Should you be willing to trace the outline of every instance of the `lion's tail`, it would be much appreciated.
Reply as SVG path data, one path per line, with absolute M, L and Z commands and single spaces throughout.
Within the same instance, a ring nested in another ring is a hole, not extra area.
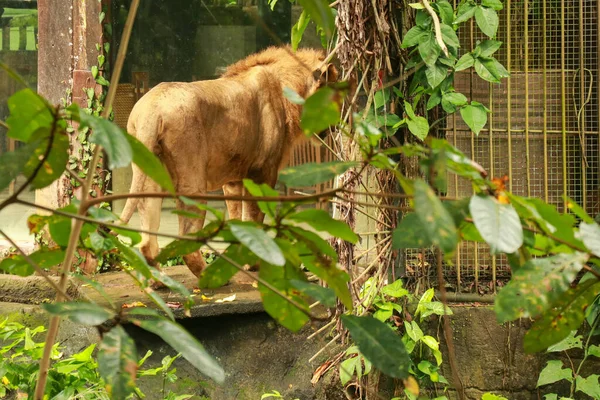
M 128 132 L 135 137 L 146 146 L 149 150 L 153 151 L 157 148 L 159 131 L 162 129 L 162 120 L 160 116 L 154 115 L 148 118 L 135 118 L 135 106 L 128 122 Z M 132 164 L 132 179 L 130 189 L 130 193 L 138 193 L 143 191 L 147 177 L 138 166 Z M 121 214 L 120 219 L 123 223 L 128 223 L 139 204 L 140 198 L 128 198 Z

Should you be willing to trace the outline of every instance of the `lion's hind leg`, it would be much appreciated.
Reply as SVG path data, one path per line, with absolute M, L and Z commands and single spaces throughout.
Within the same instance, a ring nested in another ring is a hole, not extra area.
M 146 198 L 140 200 L 138 204 L 138 210 L 141 229 L 148 231 L 157 232 L 160 226 L 160 220 L 163 198 Z M 157 236 L 146 233 L 142 233 L 142 240 L 140 245 L 140 249 L 142 253 L 149 262 L 152 263 L 158 254 L 159 248 Z M 144 192 L 155 192 L 160 191 L 160 187 L 150 179 L 147 179 L 144 185 Z
M 198 218 L 192 218 L 181 215 L 178 216 L 179 222 L 179 234 L 183 236 L 188 234 L 197 232 L 203 228 L 206 212 L 203 210 L 199 210 L 197 206 L 193 205 L 187 205 L 177 199 L 177 209 L 180 210 L 192 212 L 198 214 Z M 206 263 L 200 249 L 183 257 L 185 263 L 190 270 L 195 276 L 199 277 L 206 266 Z M 199 203 L 203 203 L 201 200 Z

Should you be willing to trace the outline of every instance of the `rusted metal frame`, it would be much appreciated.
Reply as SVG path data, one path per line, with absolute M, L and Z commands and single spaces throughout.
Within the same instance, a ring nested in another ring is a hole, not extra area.
M 567 176 L 567 138 L 566 131 L 567 127 L 566 114 L 566 92 L 565 59 L 565 30 L 561 28 L 561 54 L 560 52 L 561 60 L 561 118 L 562 140 L 561 144 L 562 148 L 562 162 L 563 194 L 568 195 Z M 565 1 L 561 0 L 560 4 L 561 8 L 561 27 L 565 27 Z M 566 210 L 566 199 L 563 203 L 564 210 Z
M 544 201 L 547 203 L 549 199 L 549 193 L 548 184 L 549 180 L 548 175 L 548 139 L 547 135 L 548 131 L 547 127 L 548 125 L 547 100 L 547 5 L 546 1 L 542 1 L 542 8 L 543 18 L 542 23 L 543 49 L 542 58 L 543 92 L 543 125 L 542 129 L 543 137 L 544 179 Z
M 586 86 L 585 59 L 585 55 L 584 20 L 584 7 L 583 0 L 579 0 L 579 44 L 580 48 L 579 55 L 579 66 L 580 106 L 581 108 L 580 115 L 576 115 L 578 122 L 578 128 L 580 131 L 579 137 L 581 142 L 581 178 L 582 198 L 581 205 L 586 211 L 587 207 L 587 167 L 586 156 L 587 148 L 586 144 L 585 123 Z
M 530 149 L 529 126 L 529 45 L 529 21 L 528 14 L 529 10 L 528 1 L 524 1 L 523 11 L 524 21 L 524 67 L 525 89 L 525 131 L 526 153 L 526 172 L 527 196 L 531 197 L 531 158 Z
M 479 244 L 476 242 L 474 242 L 474 266 L 475 284 L 475 288 L 478 288 L 479 280 Z M 475 72 L 473 68 L 470 69 L 469 94 L 470 101 L 473 101 L 473 88 L 474 74 Z M 474 47 L 474 22 L 472 18 L 470 21 L 470 48 L 473 49 Z M 471 131 L 471 158 L 475 160 L 475 134 Z
M 509 180 L 508 187 L 512 192 L 513 169 L 512 160 L 512 131 L 511 133 L 512 124 L 511 120 L 512 116 L 511 82 L 510 76 L 505 79 L 507 79 L 507 140 L 508 152 L 507 150 L 508 158 L 508 176 Z M 506 40 L 507 62 L 506 68 L 510 75 L 512 69 L 512 54 L 511 17 L 511 0 L 506 0 Z
M 458 293 L 461 289 L 461 248 L 460 243 L 456 249 L 456 261 L 455 266 L 456 264 L 457 284 L 457 289 Z M 455 112 L 452 116 L 453 122 L 453 146 L 457 149 L 457 117 Z M 454 192 L 455 196 L 458 196 L 458 175 L 454 173 L 454 186 L 455 190 Z M 456 9 L 457 4 L 457 0 L 453 0 L 453 8 Z

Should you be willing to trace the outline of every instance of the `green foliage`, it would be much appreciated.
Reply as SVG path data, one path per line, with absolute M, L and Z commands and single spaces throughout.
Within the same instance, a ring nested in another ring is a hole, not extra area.
M 378 369 L 387 375 L 396 378 L 404 379 L 408 377 L 410 358 L 399 336 L 388 326 L 384 323 L 372 317 L 360 317 L 349 315 L 343 315 L 341 319 L 361 353 Z
M 343 173 L 353 167 L 357 166 L 357 163 L 353 162 L 332 161 L 318 164 L 314 163 L 309 163 L 298 166 L 289 167 L 281 171 L 279 175 L 279 180 L 289 187 L 304 187 L 313 186 L 330 180 Z
M 219 364 L 208 354 L 204 348 L 194 337 L 178 324 L 170 320 L 163 317 L 155 311 L 147 308 L 134 308 L 129 311 L 127 316 L 130 321 L 141 328 L 153 333 L 160 337 L 168 344 L 183 355 L 190 363 L 200 371 L 212 379 L 220 383 L 224 381 L 225 377 L 225 373 Z
M 134 342 L 121 326 L 117 326 L 104 335 L 100 344 L 98 353 L 99 371 L 106 383 L 105 387 L 108 393 L 114 398 L 125 398 L 130 394 L 134 392 L 137 367 L 137 353 Z
M 441 39 L 436 36 L 433 20 L 421 3 L 415 3 L 415 25 L 404 35 L 402 45 L 410 58 L 405 68 L 411 77 L 399 87 L 374 88 L 368 96 L 369 109 L 354 114 L 352 126 L 341 120 L 340 111 L 347 83 L 327 85 L 305 99 L 287 87 L 283 94 L 294 104 L 302 105 L 301 127 L 307 134 L 321 133 L 332 127 L 358 145 L 360 161 L 337 161 L 291 167 L 281 171 L 280 181 L 289 187 L 309 187 L 333 180 L 350 170 L 355 184 L 366 167 L 393 174 L 414 210 L 403 217 L 392 237 L 393 249 L 439 246 L 448 261 L 461 240 L 475 240 L 489 245 L 493 252 L 508 254 L 514 277 L 498 294 L 495 307 L 499 322 L 530 316 L 535 321 L 523 341 L 527 351 L 560 351 L 582 346 L 586 356 L 598 357 L 600 350 L 572 333 L 587 319 L 592 335 L 598 333 L 600 283 L 593 272 L 577 280 L 583 268 L 597 273 L 600 262 L 600 226 L 569 198 L 567 214 L 538 199 L 528 199 L 513 195 L 488 178 L 483 168 L 444 140 L 431 137 L 429 132 L 439 121 L 429 121 L 429 111 L 438 106 L 447 114 L 458 113 L 476 135 L 485 130 L 489 109 L 454 89 L 454 75 L 471 68 L 481 80 L 497 83 L 510 74 L 494 57 L 502 44 L 496 40 L 500 0 L 462 0 L 455 11 L 447 0 L 430 3 L 440 20 Z M 194 241 L 174 240 L 159 255 L 156 261 L 164 263 L 202 249 L 205 244 L 216 239 L 230 245 L 202 274 L 198 285 L 213 288 L 223 285 L 245 265 L 260 267 L 258 288 L 266 311 L 282 326 L 297 332 L 313 318 L 309 303 L 316 300 L 331 308 L 339 301 L 348 311 L 341 318 L 354 343 L 342 360 L 340 377 L 344 385 L 363 378 L 374 368 L 395 378 L 447 384 L 439 369 L 442 359 L 438 339 L 425 333 L 419 324 L 429 317 L 452 314 L 441 302 L 435 301 L 432 287 L 416 298 L 398 281 L 385 286 L 370 277 L 360 289 L 356 305 L 349 289 L 350 276 L 338 266 L 338 254 L 322 234 L 353 244 L 360 240 L 350 226 L 321 210 L 296 209 L 313 198 L 296 202 L 258 201 L 258 206 L 268 217 L 264 224 L 225 220 L 222 212 L 187 198 L 179 199 L 192 209 L 175 213 L 190 218 L 202 218 L 207 211 L 217 219 L 193 234 Z M 186 312 L 194 302 L 186 287 L 150 265 L 134 246 L 142 240 L 135 228 L 118 225 L 118 217 L 102 207 L 92 207 L 75 201 L 51 215 L 30 217 L 28 223 L 32 233 L 39 234 L 46 226 L 56 247 L 43 246 L 30 257 L 42 268 L 51 268 L 63 261 L 68 244 L 79 243 L 78 250 L 115 257 L 162 312 L 142 308 L 115 313 L 86 302 L 46 304 L 47 312 L 84 324 L 102 327 L 104 334 L 99 353 L 100 374 L 75 362 L 59 366 L 64 376 L 55 380 L 64 386 L 48 389 L 54 395 L 70 396 L 91 385 L 119 399 L 138 394 L 135 377 L 161 374 L 164 382 L 174 379 L 173 358 L 164 358 L 162 367 L 137 374 L 136 346 L 121 325 L 128 321 L 158 335 L 205 375 L 221 383 L 226 373 L 191 335 L 175 322 L 173 313 L 161 296 L 149 288 L 152 281 L 159 281 L 186 298 Z M 175 191 L 167 170 L 145 145 L 99 115 L 103 108 L 92 87 L 85 90 L 89 107 L 50 107 L 44 99 L 27 88 L 9 98 L 8 136 L 22 142 L 16 151 L 0 155 L 0 191 L 22 173 L 32 188 L 44 187 L 61 177 L 67 166 L 82 178 L 89 176 L 92 146 L 101 146 L 111 169 L 135 164 L 167 192 Z M 313 20 L 326 41 L 335 35 L 335 11 L 326 0 L 300 0 L 304 10 L 292 31 L 292 45 L 296 49 L 309 22 Z M 573 383 L 571 397 L 578 391 L 596 397 L 598 376 L 583 377 L 571 368 L 551 362 L 540 377 L 539 386 L 566 379 Z M 441 201 L 437 194 L 446 191 L 448 173 L 454 173 L 472 185 L 474 194 L 469 200 Z M 21 343 L 30 360 L 39 360 L 41 347 L 33 341 L 34 331 L 13 332 L 5 333 L 16 342 L 5 352 L 14 351 Z M 471 19 L 487 38 L 468 49 L 461 48 L 456 31 Z M 0 262 L 0 269 L 26 277 L 35 271 L 21 255 L 13 255 Z M 396 162 L 398 156 L 417 157 L 423 180 L 404 177 Z M 9 370 L 10 391 L 35 381 L 35 366 L 28 365 L 22 374 Z M 251 196 L 279 197 L 275 189 L 246 180 L 244 187 Z M 99 54 L 98 65 L 90 72 L 98 84 L 105 85 L 105 54 Z M 393 148 L 383 141 L 400 131 L 415 138 Z M 81 211 L 88 219 L 78 237 L 72 237 L 72 220 Z M 82 152 L 68 156 L 69 133 L 82 144 Z M 304 268 L 320 278 L 327 287 L 307 282 Z M 336 187 L 328 195 L 343 198 L 345 187 Z M 103 189 L 104 178 L 95 177 L 94 184 Z M 67 125 L 66 118 L 80 123 L 76 129 Z M 91 376 L 75 375 L 73 365 Z M 91 360 L 88 349 L 77 358 Z M 442 40 L 449 50 L 443 52 L 437 40 Z M 275 391 L 262 397 L 282 397 Z M 163 391 L 162 395 L 171 399 L 176 395 Z M 80 183 L 72 177 L 73 187 Z

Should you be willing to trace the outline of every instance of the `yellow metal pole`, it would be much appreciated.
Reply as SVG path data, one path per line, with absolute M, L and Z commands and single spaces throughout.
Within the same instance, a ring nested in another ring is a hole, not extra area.
M 529 130 L 529 74 L 528 76 L 529 68 L 529 20 L 528 16 L 529 12 L 528 1 L 524 1 L 524 46 L 524 68 L 525 90 L 525 131 L 526 153 L 526 164 L 527 196 L 531 197 L 531 168 Z
M 548 117 L 547 112 L 547 5 L 546 1 L 542 1 L 543 25 L 542 24 L 543 48 L 542 58 L 543 78 L 543 127 L 544 165 L 544 199 L 547 204 L 549 198 L 548 179 L 548 153 L 547 130 L 547 121 Z
M 565 4 L 564 0 L 561 0 L 561 68 L 561 118 L 562 140 L 562 164 L 563 194 L 568 196 L 567 175 L 567 137 L 566 128 L 567 130 L 566 121 L 566 94 L 565 59 Z M 566 211 L 566 201 L 563 202 L 564 211 Z
M 512 138 L 511 129 L 512 125 L 511 120 L 512 115 L 511 92 L 511 79 L 509 75 L 507 79 L 507 128 L 508 162 L 509 190 L 512 190 L 513 171 L 512 170 Z M 512 67 L 511 50 L 512 52 L 511 43 L 511 0 L 506 0 L 506 20 L 507 38 L 506 42 L 507 56 L 507 64 L 506 68 L 510 74 Z

